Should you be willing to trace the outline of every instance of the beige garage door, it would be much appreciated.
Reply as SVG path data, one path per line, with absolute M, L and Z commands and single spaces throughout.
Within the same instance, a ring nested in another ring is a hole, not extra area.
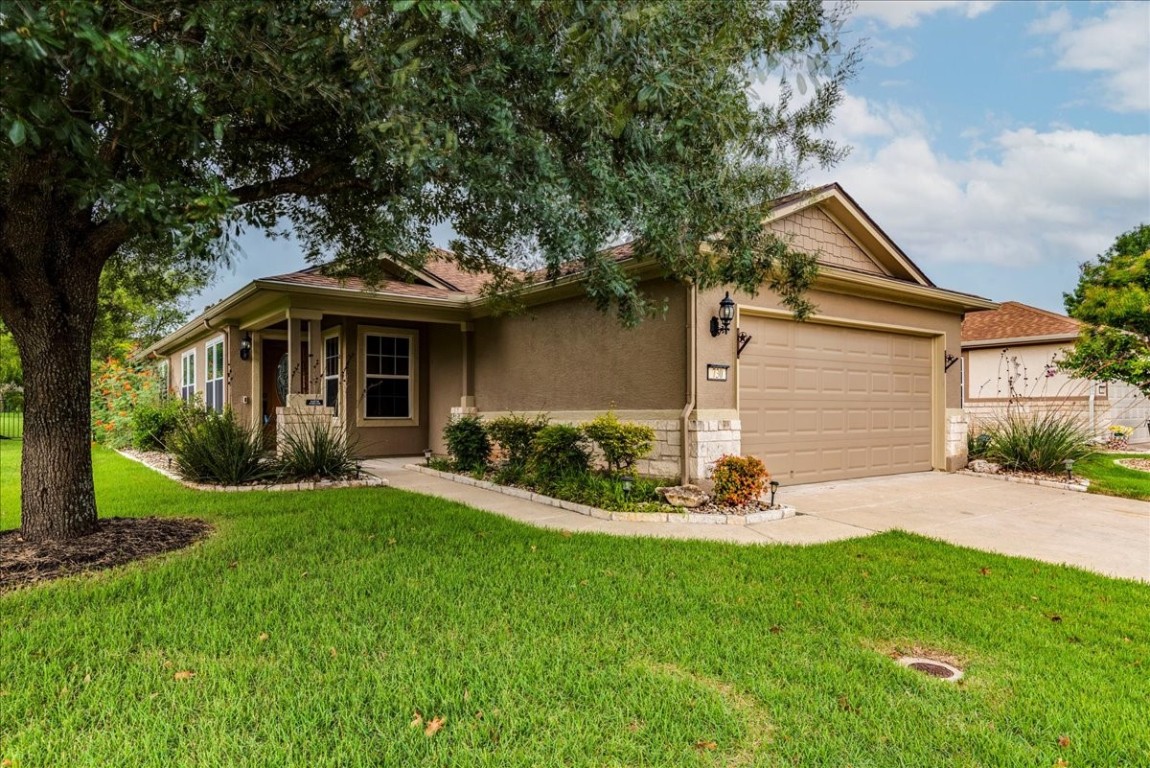
M 760 457 L 774 477 L 785 484 L 811 482 L 931 470 L 931 342 L 930 338 L 820 324 L 743 316 L 739 326 L 754 337 L 739 359 L 740 409 L 743 453 Z

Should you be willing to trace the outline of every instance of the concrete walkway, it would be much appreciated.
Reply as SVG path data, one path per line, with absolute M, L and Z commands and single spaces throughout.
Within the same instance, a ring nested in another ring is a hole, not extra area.
M 718 526 L 681 523 L 631 523 L 607 521 L 403 469 L 419 459 L 372 459 L 364 462 L 365 469 L 389 480 L 392 487 L 438 496 L 540 527 L 621 535 L 754 543 L 816 544 L 899 529 L 982 550 L 1074 565 L 1108 575 L 1150 581 L 1150 503 L 936 472 L 910 474 L 782 488 L 781 499 L 799 509 L 798 517 L 746 526 Z

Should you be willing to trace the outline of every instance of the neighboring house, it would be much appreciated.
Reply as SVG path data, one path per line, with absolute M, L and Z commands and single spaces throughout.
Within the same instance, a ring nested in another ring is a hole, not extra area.
M 387 259 L 391 278 L 370 289 L 357 279 L 338 281 L 315 268 L 253 281 L 144 353 L 169 360 L 171 388 L 186 397 L 202 396 L 211 407 L 229 405 L 248 423 L 273 426 L 334 418 L 346 428 L 363 456 L 418 455 L 427 447 L 443 453 L 442 430 L 453 414 L 547 413 L 555 421 L 584 421 L 613 408 L 621 419 L 648 423 L 657 430 L 656 451 L 639 467 L 644 473 L 704 480 L 710 464 L 724 453 L 758 455 L 776 478 L 785 484 L 953 468 L 965 464 L 965 421 L 960 409 L 960 372 L 945 361 L 959 351 L 963 313 L 998 306 L 990 301 L 936 287 L 837 184 L 776 200 L 763 222 L 799 248 L 819 255 L 823 268 L 810 297 L 818 307 L 813 319 L 798 324 L 772 293 L 730 293 L 737 307 L 728 334 L 710 332 L 725 290 L 700 291 L 664 277 L 656 265 L 632 261 L 627 245 L 615 249 L 622 262 L 666 308 L 665 315 L 628 330 L 587 302 L 577 273 L 527 289 L 524 313 L 498 316 L 480 294 L 484 277 L 462 272 L 440 253 L 418 271 Z
M 1150 401 L 1133 386 L 1118 382 L 1098 382 L 1072 377 L 1059 369 L 1059 362 L 1067 348 L 1073 346 L 1082 324 L 1074 319 L 1017 302 L 1004 302 L 997 310 L 974 313 L 967 316 L 962 327 L 964 382 L 964 407 L 973 422 L 991 420 L 1013 412 L 1055 411 L 1079 418 L 1092 434 L 1103 438 L 1109 426 L 1116 424 L 1134 427 L 1132 442 L 1150 442 Z

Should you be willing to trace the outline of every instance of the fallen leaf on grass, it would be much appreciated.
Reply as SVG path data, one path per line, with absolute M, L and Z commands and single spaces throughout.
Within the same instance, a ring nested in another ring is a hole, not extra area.
M 233 561 L 229 563 L 228 568 L 231 569 L 236 569 L 238 566 L 238 561 Z
M 769 630 L 771 634 L 781 634 L 782 630 L 781 626 L 777 625 L 772 625 Z
M 424 733 L 425 737 L 431 737 L 441 730 L 445 723 L 445 718 L 441 717 L 437 717 L 427 723 Z
M 1053 768 L 1068 768 L 1069 764 L 1064 760 L 1060 758 L 1053 764 Z
M 562 530 L 561 534 L 565 538 L 570 538 L 573 536 L 573 532 L 569 530 Z
M 174 680 L 178 681 L 182 681 L 189 680 L 195 677 L 196 673 L 194 671 L 186 670 L 175 672 L 174 676 Z
M 169 669 L 173 667 L 173 662 L 169 660 L 165 660 L 161 666 L 165 669 Z
M 984 567 L 979 570 L 980 575 L 985 576 L 989 576 L 991 573 L 991 569 L 988 567 Z
M 1069 747 L 1071 742 L 1068 736 L 1062 735 L 1057 739 L 1058 746 L 1064 748 Z
M 0 768 L 9 768 L 14 765 L 11 759 L 5 758 L 0 761 Z
M 709 751 L 717 749 L 717 743 L 712 740 L 700 740 L 695 743 L 695 748 L 701 751 Z
M 267 632 L 261 632 L 258 636 L 258 640 L 262 642 L 267 641 L 270 637 Z
M 412 728 L 420 727 L 423 723 L 423 719 L 421 713 L 416 711 L 413 713 L 412 720 L 408 726 Z
M 838 705 L 841 710 L 851 713 L 857 713 L 859 709 L 851 704 L 846 696 L 840 696 L 838 699 Z
M 88 675 L 87 673 L 83 679 L 84 684 L 85 683 L 90 683 L 92 679 L 90 672 Z
M 337 657 L 338 654 L 336 648 L 332 647 L 329 650 L 330 654 L 333 658 Z
M 1062 617 L 1058 614 L 1052 614 L 1048 617 L 1051 621 L 1057 623 L 1062 622 Z

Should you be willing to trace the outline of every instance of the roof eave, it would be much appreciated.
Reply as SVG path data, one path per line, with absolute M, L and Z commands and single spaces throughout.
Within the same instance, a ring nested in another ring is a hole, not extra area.
M 991 339 L 963 340 L 961 345 L 965 349 L 971 349 L 1010 346 L 1022 346 L 1058 343 L 1072 343 L 1077 340 L 1078 334 L 1061 333 L 1041 335 L 1014 337 L 1007 337 Z

